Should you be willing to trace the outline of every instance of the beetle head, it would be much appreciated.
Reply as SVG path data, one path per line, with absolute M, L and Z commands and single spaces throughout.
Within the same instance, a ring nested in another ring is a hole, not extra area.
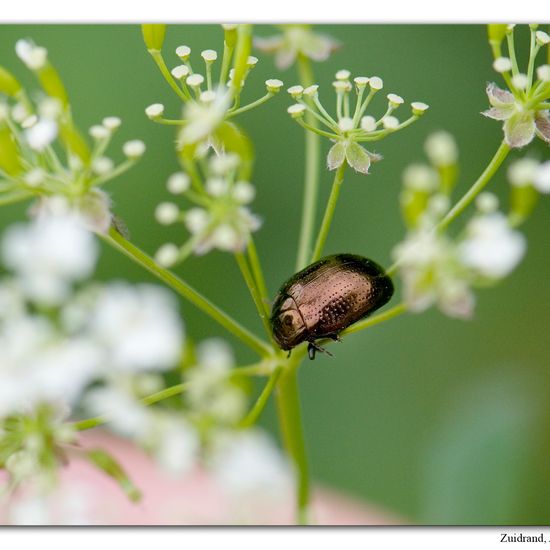
M 274 313 L 271 320 L 272 324 L 274 338 L 283 350 L 289 350 L 299 344 L 304 340 L 304 334 L 307 328 L 302 315 L 297 306 L 295 300 L 288 296 L 280 305 L 274 307 Z

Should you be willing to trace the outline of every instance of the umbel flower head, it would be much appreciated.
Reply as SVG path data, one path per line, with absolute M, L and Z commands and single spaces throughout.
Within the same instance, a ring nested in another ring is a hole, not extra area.
M 254 37 L 254 45 L 261 51 L 274 54 L 276 67 L 281 70 L 288 68 L 295 62 L 298 56 L 303 56 L 315 61 L 325 61 L 330 55 L 334 51 L 339 47 L 339 43 L 331 37 L 325 34 L 317 33 L 312 30 L 311 25 L 297 24 L 289 24 L 285 25 L 280 25 L 281 34 L 268 37 Z
M 164 117 L 164 104 L 154 102 L 145 109 L 146 116 L 154 122 L 163 124 L 181 126 L 178 138 L 178 151 L 190 152 L 190 156 L 199 156 L 204 153 L 204 148 L 214 147 L 217 152 L 221 152 L 227 138 L 227 122 L 242 113 L 257 107 L 267 101 L 281 90 L 282 82 L 273 79 L 266 80 L 266 94 L 244 106 L 239 105 L 241 94 L 251 72 L 258 63 L 258 59 L 250 54 L 251 44 L 250 25 L 224 25 L 225 39 L 223 58 L 219 60 L 215 49 L 207 49 L 200 52 L 201 62 L 204 70 L 198 71 L 194 69 L 191 60 L 193 53 L 189 46 L 181 45 L 176 48 L 175 53 L 179 59 L 179 64 L 170 70 L 167 69 L 159 48 L 149 48 L 149 52 L 157 63 L 172 89 L 184 103 L 182 119 L 168 119 Z M 219 73 L 215 75 L 216 63 L 219 67 Z M 277 81 L 280 85 L 272 85 Z
M 383 87 L 383 80 L 376 76 L 369 77 L 359 76 L 352 80 L 349 70 L 341 70 L 336 73 L 336 78 L 333 84 L 336 96 L 336 113 L 333 118 L 319 100 L 318 85 L 312 85 L 304 89 L 301 85 L 293 86 L 287 90 L 296 103 L 288 107 L 288 113 L 302 126 L 306 129 L 331 139 L 334 143 L 328 154 L 327 161 L 328 169 L 333 170 L 339 168 L 345 162 L 359 173 L 368 174 L 371 163 L 382 159 L 382 157 L 363 148 L 360 143 L 377 141 L 408 126 L 424 114 L 428 107 L 425 103 L 417 102 L 411 103 L 412 114 L 401 123 L 394 115 L 395 110 L 404 103 L 403 98 L 393 93 L 387 94 L 387 109 L 378 119 L 365 113 L 372 99 Z M 325 128 L 318 128 L 309 124 L 304 118 L 305 113 L 309 113 Z M 356 95 L 354 107 L 350 104 L 351 95 Z
M 536 25 L 531 25 L 531 46 L 526 73 L 521 72 L 517 64 L 514 46 L 514 26 L 508 26 L 505 32 L 507 39 L 510 57 L 502 57 L 499 43 L 493 43 L 493 48 L 495 59 L 493 66 L 496 71 L 501 74 L 507 85 L 508 89 L 501 89 L 494 83 L 489 83 L 486 90 L 491 108 L 481 113 L 487 117 L 504 122 L 503 127 L 506 144 L 513 148 L 520 148 L 526 146 L 537 136 L 546 142 L 550 144 L 550 122 L 548 110 L 550 106 L 550 65 L 542 65 L 537 68 L 535 77 L 535 59 L 541 47 L 547 47 L 550 42 L 550 36 L 544 32 L 536 30 Z
M 204 254 L 215 248 L 224 251 L 234 252 L 243 250 L 248 243 L 251 233 L 259 229 L 261 222 L 259 218 L 251 212 L 248 206 L 255 198 L 255 187 L 249 182 L 238 178 L 241 160 L 235 153 L 213 154 L 205 165 L 204 182 L 199 178 L 193 182 L 187 174 L 180 172 L 172 175 L 168 180 L 167 187 L 170 193 L 187 198 L 196 205 L 184 211 L 176 202 L 163 202 L 158 205 L 155 212 L 156 220 L 163 225 L 170 225 L 177 222 L 183 223 L 191 235 L 188 241 L 181 246 L 170 243 L 163 245 L 157 252 L 156 259 L 162 265 L 168 267 L 182 261 L 191 253 Z
M 117 165 L 106 153 L 112 137 L 121 124 L 119 117 L 107 117 L 89 129 L 92 146 L 74 124 L 68 98 L 61 78 L 49 62 L 46 49 L 26 40 L 19 40 L 16 45 L 16 53 L 26 66 L 37 76 L 42 89 L 35 102 L 31 101 L 26 91 L 15 78 L 0 67 L 0 72 L 3 76 L 0 82 L 0 204 L 38 198 L 34 212 L 58 208 L 59 200 L 81 214 L 91 229 L 105 233 L 111 225 L 111 205 L 108 195 L 98 187 L 126 171 L 144 154 L 145 146 L 139 139 L 124 143 L 123 150 L 127 160 Z M 6 73 L 10 77 L 6 86 Z M 58 154 L 59 149 L 63 150 L 63 155 Z

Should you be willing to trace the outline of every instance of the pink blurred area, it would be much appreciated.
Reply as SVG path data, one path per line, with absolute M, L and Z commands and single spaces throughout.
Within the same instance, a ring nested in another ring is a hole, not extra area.
M 100 430 L 93 430 L 81 435 L 80 444 L 83 448 L 104 448 L 116 458 L 142 493 L 142 499 L 137 503 L 131 502 L 122 491 L 116 482 L 78 456 L 71 457 L 67 466 L 62 469 L 60 484 L 48 501 L 52 524 L 121 525 L 293 525 L 293 503 L 291 498 L 256 497 L 252 499 L 236 499 L 224 492 L 207 472 L 198 469 L 183 476 L 176 477 L 165 472 L 144 452 L 127 441 Z M 405 523 L 393 515 L 329 489 L 315 487 L 312 508 L 312 523 L 319 525 L 395 525 Z M 25 498 L 25 494 L 15 494 L 7 504 L 0 506 L 0 523 L 10 523 L 8 506 L 16 506 L 18 499 Z

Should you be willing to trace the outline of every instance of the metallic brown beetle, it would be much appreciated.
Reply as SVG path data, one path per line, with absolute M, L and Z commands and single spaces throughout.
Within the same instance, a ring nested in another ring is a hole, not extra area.
M 382 267 L 371 260 L 357 255 L 347 254 L 338 254 L 326 257 L 312 264 L 290 278 L 280 289 L 273 306 L 270 320 L 274 338 L 283 350 L 290 350 L 306 340 L 309 344 L 308 351 L 310 359 L 314 359 L 316 350 L 327 353 L 316 341 L 323 338 L 339 339 L 338 334 L 347 327 L 370 314 L 387 303 L 393 294 L 393 283 Z

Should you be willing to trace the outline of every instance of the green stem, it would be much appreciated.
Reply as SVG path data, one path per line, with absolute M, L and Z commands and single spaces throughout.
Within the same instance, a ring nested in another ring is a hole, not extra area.
M 269 296 L 261 264 L 253 238 L 250 236 L 249 242 L 247 248 L 248 255 L 253 275 L 261 297 L 263 307 L 268 318 L 270 313 L 269 309 Z
M 143 405 L 148 406 L 182 393 L 189 388 L 189 383 L 181 383 L 167 388 L 145 397 L 140 400 Z M 91 429 L 107 423 L 109 420 L 108 415 L 104 415 L 75 422 L 72 425 L 73 429 L 80 431 Z
M 282 437 L 286 448 L 295 468 L 297 479 L 296 505 L 297 509 L 297 523 L 303 525 L 309 522 L 309 507 L 310 497 L 309 474 L 301 415 L 301 408 L 298 389 L 297 373 L 300 357 L 296 353 L 288 362 L 280 376 L 276 391 L 278 413 Z
M 167 82 L 173 90 L 184 103 L 189 99 L 182 90 L 177 84 L 167 67 L 162 55 L 162 53 L 158 50 L 149 50 L 150 55 L 151 55 L 158 67 L 161 73 Z
M 239 423 L 239 427 L 244 429 L 249 427 L 256 423 L 259 417 L 263 411 L 276 384 L 282 372 L 282 367 L 279 366 L 273 371 L 259 397 L 248 415 Z
M 220 85 L 225 85 L 227 78 L 230 66 L 232 56 L 234 48 L 229 46 L 224 41 L 224 50 L 221 69 L 220 72 L 220 76 L 219 81 Z
M 272 333 L 268 316 L 262 300 L 261 294 L 246 258 L 242 252 L 236 252 L 235 257 L 246 284 L 252 297 L 258 313 L 261 319 L 265 331 L 270 339 Z
M 228 119 L 241 114 L 250 110 L 264 103 L 270 99 L 274 94 L 270 92 L 265 95 L 257 100 L 251 103 L 230 112 L 230 113 L 226 118 Z
M 304 188 L 301 224 L 296 265 L 296 271 L 300 270 L 306 266 L 311 253 L 316 214 L 319 179 L 320 139 L 316 133 L 305 131 L 305 159 Z M 301 86 L 306 87 L 312 85 L 314 81 L 314 77 L 309 59 L 302 55 L 298 56 L 298 68 Z M 315 117 L 308 112 L 304 115 L 308 125 L 314 128 L 318 127 Z
M 352 334 L 371 327 L 382 322 L 392 319 L 406 312 L 408 308 L 406 304 L 401 303 L 383 312 L 358 322 L 341 332 L 340 336 Z
M 510 151 L 510 147 L 503 141 L 493 157 L 483 172 L 472 186 L 447 214 L 436 226 L 435 230 L 440 230 L 444 229 L 467 208 L 470 204 L 485 187 L 507 156 Z
M 102 235 L 103 239 L 110 245 L 121 252 L 165 283 L 180 295 L 192 303 L 238 338 L 261 356 L 266 356 L 272 353 L 271 347 L 265 342 L 253 334 L 181 279 L 168 270 L 161 267 L 150 257 L 119 234 L 115 229 L 111 228 L 108 235 Z
M 320 230 L 317 239 L 313 255 L 312 254 L 311 263 L 317 261 L 321 256 L 328 235 L 338 199 L 342 182 L 343 184 L 345 169 L 347 164 L 345 160 L 337 170 L 335 175 L 331 192 L 328 200 Z

